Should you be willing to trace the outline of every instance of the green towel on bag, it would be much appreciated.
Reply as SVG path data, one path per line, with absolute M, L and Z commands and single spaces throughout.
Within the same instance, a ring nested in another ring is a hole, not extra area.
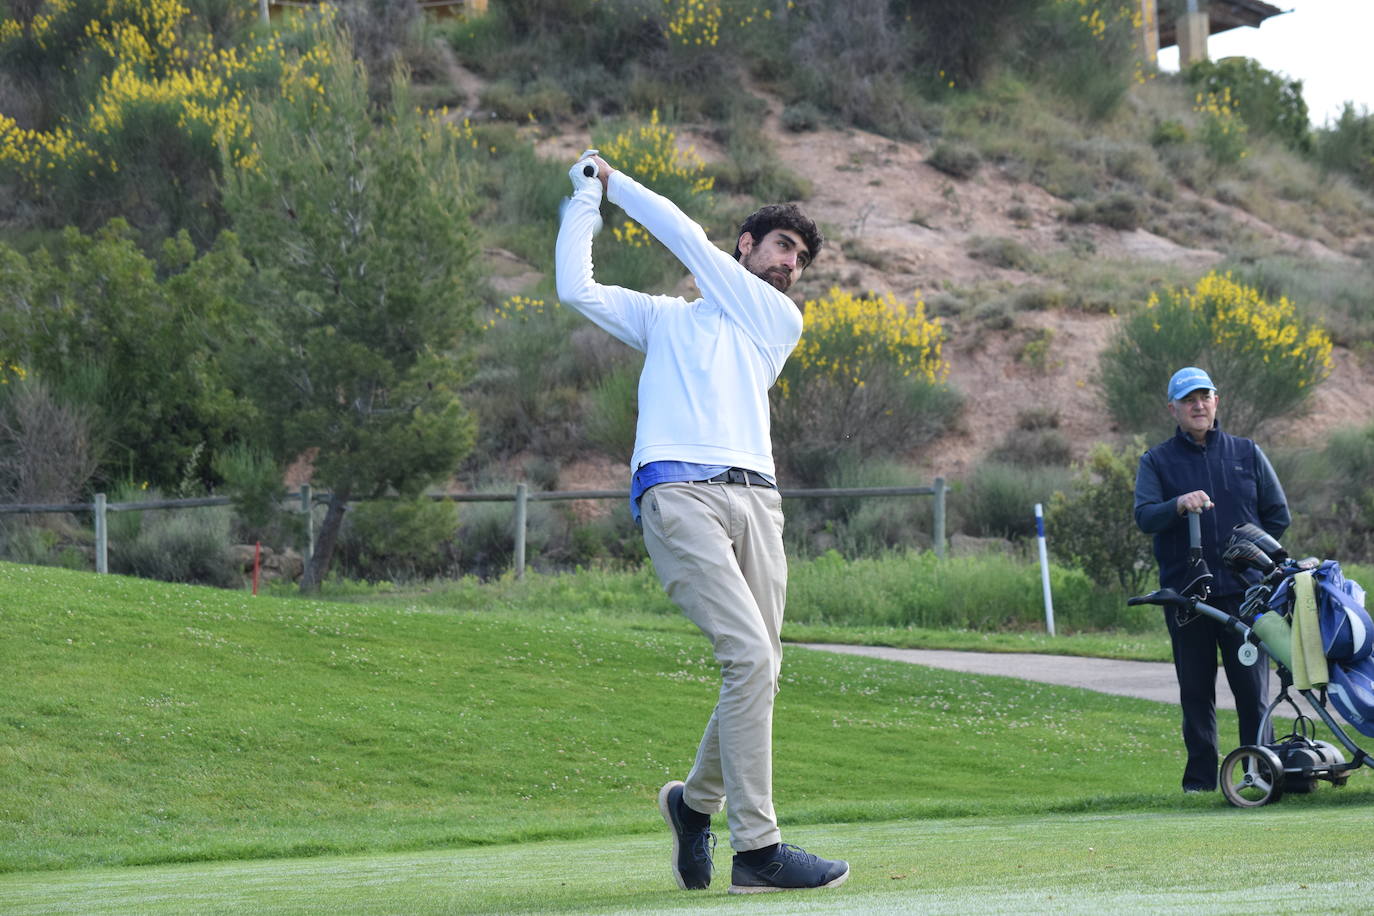
M 1295 689 L 1302 690 L 1324 687 L 1329 682 L 1329 674 L 1323 650 L 1312 573 L 1306 570 L 1293 576 L 1294 602 L 1292 629 L 1292 671 Z

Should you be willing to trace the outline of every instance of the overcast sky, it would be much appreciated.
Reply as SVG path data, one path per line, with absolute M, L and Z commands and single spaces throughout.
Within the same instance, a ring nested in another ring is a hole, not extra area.
M 1265 68 L 1301 80 L 1312 123 L 1319 128 L 1338 117 L 1345 100 L 1374 110 L 1374 0 L 1267 0 L 1287 12 L 1267 20 L 1258 28 L 1242 27 L 1212 36 L 1209 41 L 1209 56 L 1213 61 L 1229 56 L 1244 56 L 1256 60 Z M 1178 70 L 1177 47 L 1161 50 L 1158 58 L 1161 70 Z

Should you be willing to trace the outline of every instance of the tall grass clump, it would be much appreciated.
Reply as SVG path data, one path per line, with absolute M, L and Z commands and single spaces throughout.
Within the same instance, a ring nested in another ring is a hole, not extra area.
M 959 398 L 947 385 L 948 365 L 943 355 L 944 329 L 939 318 L 928 318 L 921 299 L 908 304 L 891 295 L 865 297 L 834 288 L 823 298 L 805 302 L 805 327 L 801 341 L 788 361 L 772 393 L 772 420 L 777 453 L 794 478 L 806 484 L 820 484 L 847 459 L 865 460 L 876 457 L 895 457 L 941 433 L 958 408 Z
M 972 536 L 1013 539 L 1029 537 L 1035 532 L 1034 504 L 1048 505 L 1055 493 L 1068 487 L 1073 473 L 1064 466 L 1026 466 L 1022 464 L 988 460 L 977 466 L 967 480 L 955 489 L 951 499 L 951 513 L 957 530 Z
M 964 629 L 986 631 L 1034 629 L 1043 626 L 1044 614 L 1039 566 L 995 554 L 939 559 L 933 553 L 896 551 L 877 557 L 846 560 L 833 551 L 808 562 L 794 563 L 789 573 L 788 620 L 800 624 Z M 1051 583 L 1056 621 L 1071 629 L 1145 629 L 1155 622 L 1157 614 L 1151 607 L 1148 614 L 1127 613 L 1119 594 L 1098 590 L 1083 572 L 1051 565 Z
M 1180 367 L 1197 364 L 1207 370 L 1219 387 L 1221 398 L 1220 421 L 1229 432 L 1248 436 L 1267 421 L 1297 412 L 1331 371 L 1332 338 L 1319 324 L 1303 317 L 1290 299 L 1267 300 L 1255 289 L 1237 282 L 1230 273 L 1212 272 L 1192 287 L 1152 293 L 1144 308 L 1124 320 L 1100 360 L 1100 375 L 1109 410 L 1123 429 L 1144 431 L 1151 437 L 1163 438 L 1173 428 L 1164 409 L 1166 380 Z
M 132 538 L 119 538 L 112 529 L 108 563 L 112 572 L 175 583 L 214 585 L 223 588 L 242 587 L 241 577 L 229 555 L 232 515 L 224 506 L 192 509 L 152 510 L 131 514 L 144 516 L 130 529 L 135 529 Z

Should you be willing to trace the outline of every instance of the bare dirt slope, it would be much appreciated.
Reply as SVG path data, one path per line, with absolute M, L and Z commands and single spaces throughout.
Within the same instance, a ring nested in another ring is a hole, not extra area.
M 997 286 L 1012 291 L 1046 283 L 1042 278 L 970 257 L 970 244 L 977 238 L 1011 238 L 1038 256 L 1066 252 L 1064 212 L 1070 205 L 1035 185 L 1015 181 L 993 166 L 985 166 L 969 179 L 955 179 L 931 166 L 927 144 L 900 142 L 858 130 L 820 130 L 796 133 L 781 128 L 774 110 L 764 124 L 782 164 L 811 181 L 814 193 L 804 204 L 830 236 L 824 254 L 795 290 L 798 299 L 820 297 L 833 285 L 931 301 L 942 289 Z M 1094 383 L 1100 353 L 1110 340 L 1116 318 L 1072 309 L 1015 312 L 1011 327 L 992 331 L 967 315 L 944 316 L 951 383 L 967 396 L 961 419 L 944 437 L 909 457 L 927 473 L 959 479 L 1016 424 L 1018 416 L 1033 408 L 1053 408 L 1078 457 L 1114 431 Z M 1319 388 L 1309 415 L 1277 429 L 1272 435 L 1292 439 L 1374 420 L 1374 367 L 1338 349 L 1331 378 Z M 1073 225 L 1079 255 L 1105 263 L 1154 262 L 1200 271 L 1222 260 L 1219 251 L 1186 247 L 1144 230 L 1119 231 L 1088 224 Z M 1318 243 L 1286 234 L 1235 208 L 1212 204 L 1280 250 L 1331 261 L 1347 257 Z M 574 132 L 538 141 L 541 154 L 571 162 L 591 142 L 587 134 Z M 723 155 L 706 137 L 683 137 L 708 162 Z M 1038 360 L 1017 359 L 1028 340 L 1048 340 L 1048 350 Z M 598 467 L 566 469 L 586 485 L 602 475 Z M 617 482 L 623 470 L 610 466 Z

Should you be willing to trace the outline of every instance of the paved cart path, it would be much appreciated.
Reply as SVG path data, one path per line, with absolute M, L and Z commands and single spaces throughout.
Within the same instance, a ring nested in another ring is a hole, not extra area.
M 1174 704 L 1178 704 L 1178 690 L 1172 664 L 1025 653 L 991 653 L 967 651 L 903 649 L 885 647 L 799 643 L 794 645 L 809 649 L 873 657 L 971 673 L 999 675 L 1081 688 Z M 1224 675 L 1220 672 L 1217 681 L 1217 708 L 1235 710 L 1235 702 Z M 1271 691 L 1277 680 L 1271 677 Z

